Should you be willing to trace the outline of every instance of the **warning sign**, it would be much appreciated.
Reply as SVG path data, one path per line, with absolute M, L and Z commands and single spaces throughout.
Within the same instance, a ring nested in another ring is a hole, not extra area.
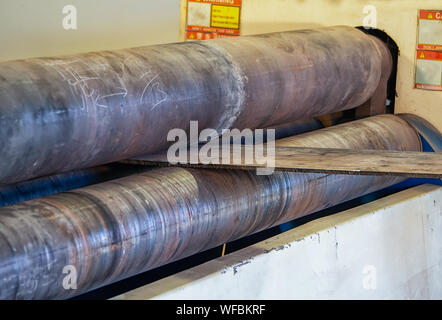
M 206 32 L 200 32 L 186 31 L 186 39 L 189 40 L 204 40 L 222 38 L 229 37 L 233 37 L 234 35 L 223 34 Z
M 416 69 L 416 73 L 415 88 L 431 90 L 442 90 L 442 52 L 437 51 L 417 50 Z
M 211 22 L 211 27 L 216 27 L 234 29 L 238 30 L 239 26 L 240 8 L 235 6 L 228 6 L 212 5 Z
M 219 38 L 230 36 L 236 36 L 240 35 L 240 17 L 242 0 L 188 0 L 187 5 L 187 13 L 186 36 L 186 40 L 199 40 Z
M 418 40 L 417 48 L 425 50 L 433 50 L 442 51 L 442 10 L 419 10 Z
M 435 20 L 442 20 L 442 11 L 440 10 L 421 10 L 420 9 L 419 14 L 420 19 Z

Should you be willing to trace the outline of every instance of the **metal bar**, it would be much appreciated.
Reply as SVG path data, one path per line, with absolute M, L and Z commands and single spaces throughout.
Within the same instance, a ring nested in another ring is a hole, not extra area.
M 404 180 L 396 177 L 337 175 L 306 173 L 278 172 L 268 176 L 258 176 L 249 171 L 170 168 L 163 168 L 55 195 L 29 201 L 0 209 L 0 299 L 67 298 L 216 246 L 380 189 Z M 361 120 L 281 140 L 292 146 L 333 147 L 409 151 L 421 151 L 420 140 L 414 129 L 403 120 L 392 115 L 384 115 Z M 62 282 L 69 274 L 63 273 L 67 265 L 75 267 L 76 290 L 65 289 Z
M 379 86 L 386 51 L 382 42 L 354 28 L 342 26 L 310 30 L 292 31 L 250 36 L 144 47 L 113 51 L 94 52 L 68 56 L 0 62 L 0 184 L 8 184 L 33 178 L 112 162 L 164 150 L 169 144 L 166 138 L 170 129 L 179 128 L 189 131 L 190 120 L 198 121 L 200 129 L 259 128 L 279 125 L 301 119 L 357 107 L 369 99 Z

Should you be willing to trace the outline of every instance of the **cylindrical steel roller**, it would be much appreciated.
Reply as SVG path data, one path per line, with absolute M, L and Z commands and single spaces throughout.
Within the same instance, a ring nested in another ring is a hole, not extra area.
M 258 176 L 252 171 L 230 170 L 206 170 L 175 168 L 162 168 L 56 195 L 21 203 L 0 209 L 0 298 L 66 298 L 216 246 L 264 229 L 368 193 L 401 181 L 402 178 L 277 172 L 269 176 Z M 413 128 L 400 118 L 392 115 L 382 115 L 292 137 L 284 143 L 293 146 L 342 147 L 415 151 L 421 151 L 420 139 Z M 63 286 L 63 268 L 68 265 L 75 266 L 77 277 L 77 290 L 65 290 Z
M 106 51 L 48 58 L 41 58 L 4 62 L 0 65 L 0 184 L 7 184 L 32 178 L 101 164 L 159 151 L 167 146 L 166 136 L 170 129 L 177 128 L 188 130 L 190 120 L 198 120 L 200 129 L 260 128 L 287 123 L 295 120 L 352 108 L 362 104 L 374 93 L 381 79 L 382 62 L 391 58 L 383 43 L 355 28 L 341 26 L 314 30 L 292 31 L 253 36 L 152 46 L 113 51 Z
M 118 163 L 78 170 L 40 178 L 5 186 L 0 186 L 0 207 L 45 196 L 78 188 L 126 176 L 146 170 L 140 166 L 127 165 Z

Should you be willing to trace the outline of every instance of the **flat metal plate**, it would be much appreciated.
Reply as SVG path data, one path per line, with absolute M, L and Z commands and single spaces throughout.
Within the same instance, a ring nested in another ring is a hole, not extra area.
M 362 150 L 292 147 L 275 147 L 275 159 L 274 166 L 275 170 L 284 171 L 360 175 L 382 175 L 427 178 L 442 178 L 442 153 L 438 152 L 433 153 L 378 150 Z M 252 161 L 246 162 L 242 156 L 240 163 L 233 161 L 234 148 L 238 152 L 239 147 L 231 148 L 230 161 L 227 165 L 220 160 L 210 163 L 204 163 L 199 160 L 190 162 L 190 159 L 199 159 L 199 150 L 189 151 L 187 155 L 187 160 L 182 163 L 172 164 L 167 160 L 167 155 L 163 154 L 140 157 L 123 161 L 127 163 L 148 165 L 165 166 L 173 165 L 185 167 L 210 168 L 247 169 L 265 168 L 266 158 L 254 155 Z M 242 155 L 252 146 L 241 146 Z

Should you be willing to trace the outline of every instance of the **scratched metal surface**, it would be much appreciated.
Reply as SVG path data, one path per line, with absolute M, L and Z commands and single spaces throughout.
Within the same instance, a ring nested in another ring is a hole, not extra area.
M 167 147 L 166 137 L 170 129 L 177 128 L 188 130 L 190 120 L 198 120 L 200 129 L 261 128 L 288 123 L 299 119 L 357 107 L 372 96 L 380 82 L 382 65 L 388 52 L 378 40 L 354 28 L 341 26 L 309 30 L 293 31 L 261 35 L 142 47 L 122 50 L 94 52 L 67 56 L 0 62 L 0 184 L 8 184 L 41 176 L 94 166 L 159 151 Z
M 238 170 L 217 170 L 173 168 L 161 168 L 119 179 L 6 207 L 0 209 L 0 299 L 67 298 L 216 246 L 264 229 L 351 199 L 399 182 L 401 178 L 388 177 L 356 176 L 278 172 L 268 176 L 257 176 L 254 172 Z M 351 148 L 421 151 L 421 143 L 414 129 L 399 117 L 390 115 L 370 118 L 293 137 L 283 142 L 294 146 L 339 147 L 344 145 Z M 78 273 L 77 290 L 65 290 L 62 285 L 64 276 L 63 269 L 66 265 L 74 265 Z
M 0 207 L 11 205 L 16 203 L 33 199 L 90 185 L 119 178 L 147 170 L 138 166 L 120 164 L 110 164 L 91 168 L 78 170 L 35 179 L 10 185 L 0 186 Z
M 402 115 L 399 117 L 386 114 L 371 117 L 362 121 L 356 121 L 350 124 L 334 126 L 332 130 L 327 129 L 296 136 L 283 138 L 275 141 L 273 168 L 278 171 L 304 172 L 334 174 L 380 175 L 427 178 L 440 178 L 442 174 L 442 154 L 416 151 L 394 150 L 368 150 L 354 149 L 355 142 L 351 139 L 363 133 L 370 134 L 381 130 L 389 135 L 384 139 L 393 141 L 394 133 L 389 126 L 392 121 L 401 122 L 405 126 L 409 123 L 419 133 L 423 132 Z M 253 146 L 239 148 L 235 146 L 227 152 L 230 163 L 223 163 L 223 155 L 219 154 L 212 163 L 198 159 L 203 147 L 187 151 L 186 161 L 171 164 L 165 151 L 155 155 L 142 156 L 122 161 L 125 163 L 145 165 L 149 167 L 156 166 L 176 166 L 189 168 L 222 169 L 233 169 L 254 170 L 265 167 L 267 163 L 265 155 L 253 154 Z M 254 159 L 241 159 L 234 161 L 234 154 L 245 153 L 247 148 Z M 319 135 L 324 141 L 323 146 L 335 145 L 335 148 L 328 147 L 312 148 L 311 144 L 317 141 Z M 334 136 L 348 135 L 347 140 L 339 140 Z M 433 133 L 433 140 L 441 139 L 440 134 Z M 421 127 L 428 128 L 432 125 L 422 123 Z
M 362 150 L 365 145 L 369 149 L 407 151 L 421 151 L 421 144 L 417 149 L 409 150 L 407 147 L 410 141 L 417 141 L 418 135 L 415 129 L 406 121 L 399 116 L 388 114 L 383 114 L 334 126 L 321 129 L 306 133 L 280 139 L 275 142 L 275 146 L 286 147 L 315 147 L 319 140 L 322 147 Z M 397 134 L 404 135 L 398 140 Z

